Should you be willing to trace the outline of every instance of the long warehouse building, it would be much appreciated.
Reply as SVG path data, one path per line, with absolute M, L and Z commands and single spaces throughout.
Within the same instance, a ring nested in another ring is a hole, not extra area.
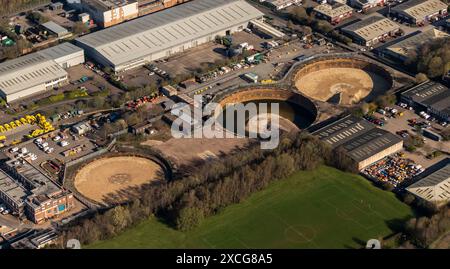
M 68 74 L 64 69 L 84 62 L 84 51 L 73 44 L 67 43 L 63 44 L 23 56 L 0 64 L 0 97 L 9 103 L 24 98 L 37 95 L 47 90 L 64 85 L 68 79 Z
M 86 54 L 103 66 L 109 66 L 116 72 L 124 71 L 144 65 L 152 61 L 164 58 L 214 40 L 217 35 L 221 36 L 242 30 L 248 26 L 251 21 L 262 18 L 264 14 L 243 0 L 194 0 L 157 13 L 151 14 L 113 27 L 84 36 L 76 40 L 77 45 L 85 49 Z

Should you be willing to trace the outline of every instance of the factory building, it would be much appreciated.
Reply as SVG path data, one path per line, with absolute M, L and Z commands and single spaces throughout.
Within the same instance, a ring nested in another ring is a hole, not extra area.
M 72 33 L 71 33 L 66 29 L 63 27 L 52 21 L 49 21 L 40 25 L 47 31 L 54 35 L 59 39 L 67 38 L 68 37 L 72 36 Z
M 406 188 L 408 192 L 426 201 L 434 204 L 438 206 L 443 205 L 450 201 L 450 162 L 442 168 L 432 173 Z
M 133 19 L 138 17 L 138 2 L 134 0 L 82 0 L 81 3 L 83 11 L 90 14 L 91 18 L 93 19 L 98 26 L 105 28 Z
M 401 101 L 413 107 L 417 110 L 426 112 L 443 121 L 450 122 L 450 89 L 443 85 L 433 81 L 427 81 L 411 88 L 402 93 L 400 97 Z
M 143 16 L 146 15 L 172 7 L 186 2 L 191 1 L 192 0 L 141 0 L 139 1 L 138 2 L 139 16 Z
M 9 102 L 20 100 L 22 98 L 34 96 L 40 94 L 44 91 L 65 85 L 68 79 L 68 74 L 64 69 L 84 62 L 84 54 L 83 50 L 70 43 L 63 43 L 63 44 L 17 58 L 0 64 L 0 97 Z
M 394 59 L 400 62 L 404 62 L 408 57 L 410 53 L 414 52 L 423 44 L 432 40 L 443 38 L 449 38 L 450 35 L 433 27 L 433 28 L 427 30 L 423 32 L 419 31 L 412 35 L 394 44 L 389 46 L 383 50 L 382 54 L 385 56 L 389 56 Z
M 242 30 L 248 26 L 251 21 L 262 18 L 264 14 L 243 0 L 195 0 L 152 14 L 100 31 L 82 37 L 77 39 L 77 45 L 81 46 L 89 56 L 102 65 L 111 67 L 116 72 L 124 71 L 141 66 L 153 61 L 171 56 L 189 49 L 214 40 L 217 35 L 223 36 Z
M 270 5 L 273 9 L 277 10 L 281 10 L 291 6 L 294 5 L 300 4 L 302 1 L 303 0 L 260 0 L 260 2 L 265 2 Z
M 382 6 L 385 4 L 385 0 L 349 0 L 349 5 L 359 10 L 362 10 L 363 12 L 367 12 L 368 10 L 377 6 Z
M 395 36 L 400 30 L 400 26 L 391 20 L 381 16 L 376 15 L 352 24 L 342 29 L 342 32 L 346 34 L 351 37 L 354 42 L 364 46 L 372 46 L 384 40 L 389 37 Z
M 353 9 L 350 7 L 344 4 L 339 3 L 336 3 L 332 4 L 322 4 L 315 7 L 314 10 L 315 11 L 318 18 L 322 18 L 334 25 L 339 23 L 347 18 L 351 17 L 353 13 Z
M 73 194 L 63 189 L 34 167 L 23 159 L 13 159 L 6 162 L 0 170 L 0 199 L 16 215 L 21 216 L 25 215 L 27 218 L 35 223 L 42 223 L 47 220 L 57 216 L 75 207 Z
M 313 132 L 312 134 L 319 137 L 319 139 L 330 145 L 333 149 L 340 148 L 344 149 L 348 156 L 353 160 L 355 167 L 359 170 L 361 170 L 375 162 L 402 149 L 403 145 L 403 140 L 389 132 L 378 128 L 374 125 L 363 119 L 358 118 L 352 115 L 348 115 L 321 128 Z
M 415 24 L 420 26 L 426 23 L 431 22 L 439 18 L 447 17 L 447 11 L 448 5 L 439 0 L 410 0 L 391 8 L 391 15 L 406 21 L 410 23 Z
M 39 51 L 38 53 L 54 61 L 64 69 L 81 64 L 85 63 L 84 50 L 70 43 L 66 42 L 65 43 Z

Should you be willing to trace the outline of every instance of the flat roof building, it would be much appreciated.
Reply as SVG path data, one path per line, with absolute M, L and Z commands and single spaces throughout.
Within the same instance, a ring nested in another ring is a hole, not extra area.
M 371 123 L 363 119 L 358 118 L 352 115 L 348 115 L 325 126 L 312 133 L 313 135 L 318 136 L 319 139 L 330 145 L 333 149 L 341 147 L 346 151 L 348 156 L 353 160 L 357 169 L 361 170 L 373 163 L 381 159 L 402 149 L 403 145 L 403 140 L 391 133 L 382 129 L 377 128 Z
M 47 220 L 65 212 L 75 207 L 73 194 L 63 189 L 51 180 L 28 162 L 22 159 L 12 159 L 4 163 L 4 170 L 0 170 L 0 175 L 8 175 L 9 178 L 15 185 L 20 186 L 20 195 L 15 198 L 17 201 L 13 203 L 19 205 L 20 201 L 20 207 L 13 207 L 11 201 L 6 200 L 9 208 L 19 215 L 25 214 L 30 220 L 36 223 L 41 223 Z M 0 192 L 4 193 L 4 187 Z M 3 194 L 0 198 L 3 198 Z
M 82 7 L 83 11 L 89 13 L 94 21 L 101 27 L 105 28 L 127 21 L 138 17 L 138 2 L 134 0 L 82 0 Z
M 317 17 L 326 19 L 328 21 L 333 24 L 336 24 L 345 19 L 351 17 L 353 13 L 353 9 L 350 7 L 344 4 L 339 3 L 338 3 L 331 4 L 323 4 L 319 5 L 314 8 Z
M 382 6 L 385 4 L 385 0 L 349 0 L 349 5 L 360 10 L 362 10 L 365 12 L 372 8 L 376 7 L 377 6 Z
M 77 44 L 85 49 L 88 55 L 104 66 L 109 66 L 116 72 L 124 71 L 141 66 L 158 59 L 164 58 L 214 40 L 216 35 L 225 35 L 245 29 L 251 20 L 262 18 L 264 14 L 243 0 L 195 0 L 181 5 L 152 14 L 100 31 L 82 37 L 77 39 Z
M 267 0 L 263 1 L 266 2 L 272 7 L 276 10 L 281 10 L 286 8 L 290 6 L 298 4 L 302 2 L 302 0 Z
M 433 27 L 431 29 L 421 32 L 419 32 L 392 45 L 387 47 L 383 52 L 386 55 L 388 55 L 402 62 L 406 60 L 411 52 L 415 52 L 421 45 L 432 40 L 443 38 L 449 38 L 448 34 Z
M 366 46 L 370 46 L 374 45 L 390 36 L 394 36 L 400 29 L 399 25 L 393 21 L 384 17 L 376 15 L 352 24 L 343 28 L 342 31 L 348 35 L 353 39 L 355 43 Z
M 392 8 L 391 13 L 395 16 L 401 19 L 405 19 L 411 23 L 418 25 L 421 25 L 425 23 L 433 20 L 440 17 L 445 17 L 447 14 L 447 9 L 448 5 L 439 0 L 409 0 Z
M 59 38 L 63 38 L 71 36 L 71 32 L 70 34 L 69 31 L 63 27 L 52 21 L 49 21 L 40 25 L 55 35 Z
M 437 205 L 442 205 L 447 203 L 450 199 L 450 162 L 449 164 L 425 177 L 417 182 L 407 187 L 406 190 L 412 194 L 424 200 Z
M 69 43 L 64 43 L 59 45 L 20 57 L 0 64 L 0 96 L 8 102 L 16 101 L 22 98 L 33 96 L 41 93 L 52 88 L 61 86 L 67 83 L 68 74 L 64 69 L 84 62 L 84 54 L 83 50 Z
M 146 15 L 166 9 L 186 2 L 191 1 L 192 0 L 139 0 L 138 8 L 139 10 L 139 16 L 143 16 Z
M 38 53 L 54 61 L 64 69 L 81 64 L 85 62 L 84 50 L 83 49 L 72 44 L 68 42 L 67 42 L 39 51 Z
M 439 118 L 444 121 L 450 122 L 450 89 L 443 85 L 433 81 L 427 81 L 411 88 L 412 89 L 407 90 L 401 94 L 401 101 L 410 105 L 414 107 L 418 110 L 427 111 L 427 113 L 431 114 Z

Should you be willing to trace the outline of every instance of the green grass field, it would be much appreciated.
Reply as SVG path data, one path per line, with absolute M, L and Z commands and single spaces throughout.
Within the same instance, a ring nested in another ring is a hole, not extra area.
M 208 218 L 197 228 L 188 232 L 179 232 L 152 218 L 110 240 L 98 242 L 88 248 L 356 248 L 361 247 L 361 242 L 391 234 L 391 223 L 412 215 L 411 209 L 395 198 L 393 194 L 374 187 L 365 179 L 359 176 L 342 172 L 328 167 L 322 167 L 312 172 L 298 172 L 289 178 L 272 184 L 266 189 L 253 195 L 242 203 L 228 207 L 219 214 Z

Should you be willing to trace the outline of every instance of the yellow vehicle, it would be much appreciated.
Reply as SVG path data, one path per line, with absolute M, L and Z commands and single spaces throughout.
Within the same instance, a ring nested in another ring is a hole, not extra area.
M 21 126 L 22 124 L 23 123 L 19 120 L 15 120 L 14 123 L 15 121 L 16 126 Z
M 4 126 L 7 131 L 11 130 L 11 128 L 9 124 L 4 124 Z
M 273 84 L 277 81 L 275 81 L 271 79 L 267 79 L 265 80 L 261 80 L 261 83 L 264 84 Z
M 0 136 L 0 141 L 5 141 L 6 140 L 6 136 Z
M 17 124 L 16 126 L 15 122 L 10 122 L 9 125 L 12 126 L 10 127 L 14 129 L 17 128 Z
M 1 124 L 0 127 L 0 133 L 6 132 L 6 130 Z

